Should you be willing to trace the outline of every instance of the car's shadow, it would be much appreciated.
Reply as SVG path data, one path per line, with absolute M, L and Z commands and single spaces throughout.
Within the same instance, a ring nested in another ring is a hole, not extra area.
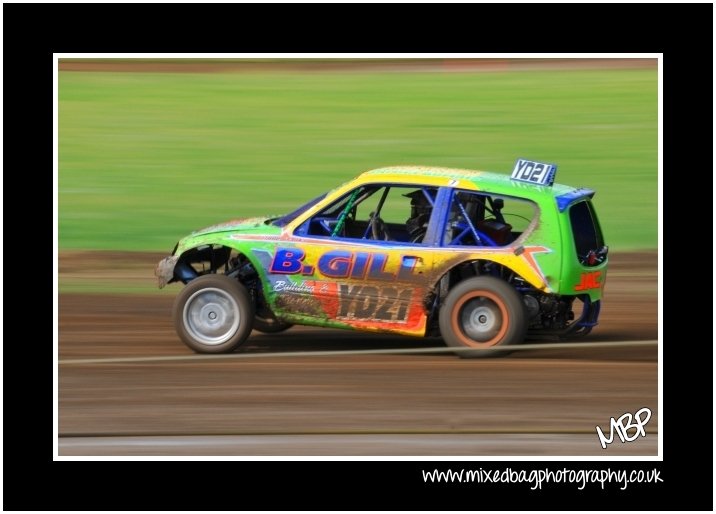
M 286 331 L 276 334 L 264 334 L 254 331 L 251 336 L 239 349 L 239 353 L 270 353 L 274 354 L 300 352 L 331 352 L 371 350 L 404 350 L 434 348 L 446 348 L 446 353 L 415 353 L 413 357 L 433 357 L 441 355 L 447 358 L 455 358 L 454 354 L 448 351 L 441 337 L 421 338 L 388 334 L 307 327 L 294 327 Z M 657 361 L 657 346 L 634 346 L 594 348 L 572 347 L 581 343 L 607 343 L 635 339 L 629 334 L 607 332 L 602 334 L 591 334 L 581 339 L 561 342 L 566 345 L 564 349 L 551 348 L 515 351 L 509 354 L 509 359 L 562 359 L 628 361 Z M 528 339 L 525 344 L 547 344 L 560 343 L 556 338 Z
M 346 351 L 400 349 L 444 347 L 443 339 L 435 337 L 426 338 L 403 336 L 398 335 L 329 329 L 294 327 L 283 332 L 275 334 L 264 334 L 253 330 L 250 337 L 240 348 L 240 353 L 281 352 Z

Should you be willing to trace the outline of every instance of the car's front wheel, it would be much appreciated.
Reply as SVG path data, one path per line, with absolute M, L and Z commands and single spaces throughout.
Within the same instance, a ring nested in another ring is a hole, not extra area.
M 522 342 L 526 334 L 527 324 L 524 305 L 518 293 L 507 283 L 494 277 L 486 276 L 479 276 L 462 281 L 449 292 L 439 314 L 439 326 L 444 340 L 449 346 L 466 349 L 487 349 L 500 346 L 506 346 Z M 491 357 L 504 355 L 508 352 L 458 351 L 459 356 L 465 358 Z
M 201 276 L 188 283 L 176 298 L 173 310 L 173 314 L 176 331 L 184 343 L 198 353 L 227 353 L 234 350 L 243 343 L 251 332 L 254 316 L 254 309 L 247 290 L 238 281 L 224 275 L 211 274 Z

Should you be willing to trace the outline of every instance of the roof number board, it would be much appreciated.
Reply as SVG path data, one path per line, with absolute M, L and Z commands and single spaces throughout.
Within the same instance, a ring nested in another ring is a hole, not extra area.
M 528 183 L 546 186 L 552 186 L 556 172 L 557 166 L 553 164 L 535 162 L 524 159 L 518 159 L 511 175 L 512 179 Z

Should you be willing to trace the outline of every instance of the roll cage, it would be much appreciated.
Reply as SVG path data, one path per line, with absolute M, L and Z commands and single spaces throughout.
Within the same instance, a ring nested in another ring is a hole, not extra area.
M 511 244 L 534 224 L 538 209 L 532 200 L 480 191 L 474 191 L 445 187 L 403 184 L 374 183 L 361 185 L 341 196 L 301 222 L 294 230 L 294 236 L 348 240 L 369 240 L 373 243 L 423 245 L 435 247 L 470 246 L 485 247 L 499 247 Z M 521 227 L 513 226 L 514 221 L 508 222 L 505 216 L 513 216 L 521 220 Z M 519 213 L 505 211 L 506 205 L 513 208 L 519 204 Z M 396 197 L 403 202 L 396 202 Z

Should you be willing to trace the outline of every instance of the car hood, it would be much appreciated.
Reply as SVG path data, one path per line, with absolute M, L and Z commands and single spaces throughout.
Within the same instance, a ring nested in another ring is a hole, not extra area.
M 229 232 L 265 228 L 266 226 L 265 222 L 271 218 L 267 217 L 255 217 L 251 218 L 244 218 L 232 220 L 200 229 L 191 233 L 192 237 L 208 234 L 223 232 Z

